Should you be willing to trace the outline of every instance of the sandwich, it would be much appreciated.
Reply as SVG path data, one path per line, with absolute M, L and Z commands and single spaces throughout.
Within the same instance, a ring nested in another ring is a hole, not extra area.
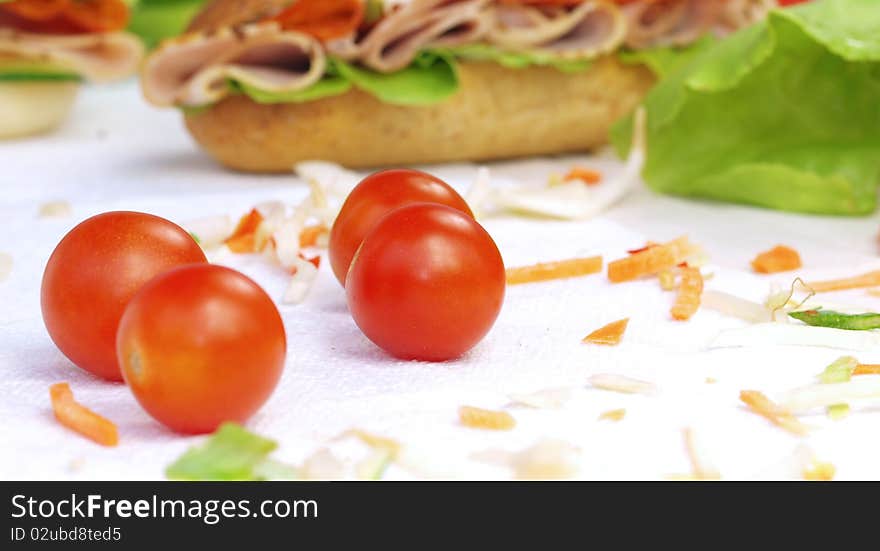
M 774 2 L 770 0 L 415 0 L 404 2 L 364 0 L 213 0 L 195 17 L 183 35 L 166 41 L 145 60 L 141 82 L 145 98 L 155 105 L 181 108 L 193 139 L 222 164 L 241 171 L 284 172 L 300 160 L 323 159 L 355 168 L 465 160 L 477 161 L 588 150 L 607 143 L 610 125 L 633 110 L 657 79 L 647 64 L 628 62 L 625 53 L 663 48 L 664 52 L 684 51 L 707 34 L 728 34 L 763 18 Z
M 0 0 L 0 138 L 18 137 L 50 130 L 63 121 L 71 108 L 82 81 L 104 82 L 126 77 L 135 73 L 142 56 L 142 46 L 137 38 L 122 31 L 128 20 L 128 6 L 121 0 Z

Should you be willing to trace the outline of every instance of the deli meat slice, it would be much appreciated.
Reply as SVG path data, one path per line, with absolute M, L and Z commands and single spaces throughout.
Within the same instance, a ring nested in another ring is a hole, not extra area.
M 329 42 L 326 47 L 331 54 L 345 59 L 359 61 L 364 65 L 376 71 L 390 73 L 407 67 L 421 50 L 433 46 L 454 46 L 479 42 L 489 31 L 491 20 L 489 10 L 490 0 L 413 0 L 391 11 L 358 41 L 353 37 Z
M 492 10 L 492 29 L 488 36 L 490 42 L 508 50 L 519 51 L 543 51 L 561 57 L 587 58 L 615 50 L 620 46 L 626 35 L 626 20 L 618 7 L 613 3 L 602 0 L 589 0 L 572 8 L 562 7 L 539 7 L 527 5 L 499 4 Z
M 627 31 L 626 45 L 635 49 L 663 46 L 690 44 L 703 35 L 714 31 L 719 34 L 726 34 L 754 23 L 764 18 L 769 10 L 775 5 L 775 0 L 731 0 L 719 1 L 697 0 L 664 0 L 656 2 L 640 2 L 627 4 L 621 8 L 627 19 Z
M 0 55 L 4 56 L 49 63 L 78 74 L 86 79 L 98 82 L 108 81 L 128 77 L 136 71 L 143 54 L 143 48 L 140 41 L 132 35 L 124 32 L 116 32 L 97 34 L 54 35 L 22 32 L 9 28 L 0 28 Z
M 230 79 L 269 92 L 292 92 L 307 88 L 321 79 L 326 69 L 326 58 L 319 42 L 313 38 L 298 32 L 282 30 L 276 22 L 266 22 L 237 27 L 229 27 L 213 31 L 190 33 L 165 43 L 147 58 L 141 80 L 145 97 L 153 104 L 161 106 L 179 105 L 186 106 L 198 106 L 215 102 L 231 93 L 228 83 Z

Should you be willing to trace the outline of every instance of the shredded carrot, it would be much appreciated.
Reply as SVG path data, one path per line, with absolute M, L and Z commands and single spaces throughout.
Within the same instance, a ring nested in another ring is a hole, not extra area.
M 699 269 L 688 267 L 681 270 L 682 277 L 675 303 L 671 310 L 672 317 L 676 320 L 683 321 L 689 320 L 698 310 L 700 306 L 704 283 L 703 278 Z
M 755 413 L 763 417 L 781 428 L 795 435 L 802 436 L 807 433 L 807 427 L 800 422 L 791 412 L 775 403 L 762 393 L 758 391 L 750 390 L 744 390 L 740 392 L 740 400 L 748 406 Z
M 616 422 L 623 420 L 626 414 L 626 409 L 615 409 L 606 411 L 600 414 L 598 420 L 606 420 Z
M 806 283 L 806 287 L 816 292 L 824 292 L 874 287 L 880 285 L 880 270 L 867 273 L 849 278 Z
M 596 170 L 582 167 L 574 167 L 564 176 L 563 181 L 568 182 L 578 180 L 583 182 L 588 185 L 594 185 L 598 184 L 602 181 L 603 177 L 602 173 Z
M 364 20 L 365 16 L 365 2 L 361 0 L 298 0 L 272 19 L 280 23 L 283 29 L 302 32 L 323 41 L 345 37 L 356 31 Z
M 322 224 L 316 224 L 305 227 L 301 232 L 299 238 L 300 247 L 303 248 L 317 246 L 320 236 L 329 232 L 328 228 Z
M 118 430 L 114 423 L 76 402 L 68 383 L 58 383 L 50 386 L 50 396 L 55 417 L 63 425 L 104 446 L 116 446 L 118 442 Z
M 224 241 L 225 243 L 232 252 L 242 254 L 257 252 L 257 246 L 256 237 L 258 230 L 264 219 L 260 212 L 256 209 L 252 209 L 249 213 L 243 216 L 240 220 L 232 235 Z
M 682 237 L 665 244 L 653 246 L 641 251 L 636 252 L 627 257 L 608 263 L 608 278 L 613 283 L 618 283 L 633 280 L 643 276 L 658 274 L 662 271 L 676 267 L 694 253 L 696 249 L 690 242 L 687 237 Z
M 464 426 L 489 430 L 510 430 L 514 428 L 516 424 L 515 420 L 508 412 L 487 410 L 469 406 L 461 406 L 458 411 L 460 421 Z
M 802 267 L 801 257 L 797 251 L 789 247 L 782 245 L 778 245 L 772 249 L 758 255 L 751 263 L 753 270 L 758 273 L 765 274 L 770 274 L 795 270 Z
M 675 290 L 676 282 L 676 273 L 672 270 L 664 270 L 659 273 L 658 278 L 661 289 L 665 291 L 670 291 Z
M 627 251 L 629 255 L 640 253 L 657 246 L 662 244 L 652 241 L 648 241 L 645 246 L 635 249 L 631 249 Z
M 603 259 L 600 255 L 595 257 L 583 258 L 547 263 L 541 263 L 530 266 L 506 269 L 507 284 L 513 285 L 584 276 L 601 272 L 603 267 Z
M 858 364 L 852 373 L 853 376 L 860 375 L 880 375 L 880 364 Z
M 581 342 L 586 343 L 604 345 L 616 345 L 620 343 L 628 325 L 629 318 L 616 321 L 594 331 L 584 338 Z
M 804 480 L 811 481 L 829 481 L 833 480 L 836 474 L 836 468 L 832 463 L 816 461 L 814 460 L 804 468 L 803 475 Z

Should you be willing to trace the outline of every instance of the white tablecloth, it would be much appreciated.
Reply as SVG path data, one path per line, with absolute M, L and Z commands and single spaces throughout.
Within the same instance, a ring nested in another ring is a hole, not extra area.
M 521 450 L 546 437 L 565 441 L 579 449 L 579 478 L 658 478 L 690 471 L 681 430 L 692 426 L 724 478 L 782 477 L 799 440 L 740 407 L 738 391 L 750 387 L 772 395 L 807 383 L 843 352 L 817 348 L 772 347 L 707 351 L 706 345 L 720 330 L 744 323 L 704 309 L 688 324 L 669 321 L 670 294 L 661 292 L 655 280 L 611 287 L 602 276 L 510 288 L 501 316 L 488 338 L 462 360 L 439 364 L 406 363 L 389 358 L 363 337 L 346 311 L 344 296 L 325 262 L 311 296 L 300 306 L 280 306 L 288 331 L 289 359 L 283 378 L 271 400 L 250 422 L 248 427 L 281 443 L 276 458 L 297 463 L 342 431 L 356 427 L 398 439 L 420 462 L 423 477 L 508 478 L 508 468 L 479 460 L 484 450 Z M 50 342 L 39 313 L 39 284 L 45 262 L 61 237 L 77 222 L 99 212 L 123 208 L 151 212 L 180 222 L 212 214 L 238 215 L 262 200 L 298 201 L 307 188 L 292 176 L 269 177 L 226 173 L 195 148 L 182 126 L 178 112 L 153 110 L 141 100 L 134 83 L 85 90 L 69 122 L 54 135 L 0 144 L 0 252 L 13 256 L 13 271 L 0 285 L 0 474 L 5 479 L 153 479 L 163 477 L 163 468 L 198 439 L 175 436 L 144 413 L 124 386 L 100 381 L 74 367 Z M 588 222 L 552 222 L 503 217 L 484 220 L 509 266 L 599 252 L 611 260 L 649 240 L 666 240 L 685 233 L 707 248 L 719 272 L 707 286 L 761 300 L 772 282 L 790 284 L 792 275 L 765 277 L 750 274 L 748 262 L 756 253 L 782 242 L 802 252 L 807 277 L 835 276 L 878 267 L 875 217 L 856 219 L 803 216 L 663 197 L 641 188 L 604 216 Z M 818 457 L 836 464 L 839 478 L 880 478 L 879 410 L 869 402 L 838 423 L 818 414 L 806 419 L 815 429 L 805 441 Z M 117 422 L 122 439 L 118 448 L 101 448 L 61 427 L 52 417 L 47 386 L 69 380 L 78 399 Z M 575 388 L 572 399 L 560 410 L 509 409 L 519 423 L 515 431 L 495 433 L 463 428 L 457 423 L 457 407 L 466 404 L 495 409 L 509 405 L 508 395 L 561 387 Z M 563 171 L 577 161 L 613 170 L 613 160 L 565 158 L 493 165 L 494 175 L 540 185 L 552 170 Z M 585 381 L 594 373 L 616 373 L 655 382 L 662 391 L 653 398 L 588 389 Z M 274 296 L 281 297 L 287 279 L 257 258 L 224 256 L 223 261 L 250 274 Z M 633 318 L 623 344 L 614 348 L 582 345 L 580 339 L 593 329 L 624 316 Z M 475 166 L 432 167 L 463 191 L 475 176 Z M 65 218 L 39 218 L 41 204 L 66 199 L 74 209 Z M 860 290 L 836 295 L 833 300 L 880 308 L 880 302 Z M 598 421 L 601 412 L 620 407 L 628 411 L 622 422 Z M 861 362 L 880 362 L 880 350 L 858 355 Z M 388 478 L 408 478 L 413 472 L 392 467 Z

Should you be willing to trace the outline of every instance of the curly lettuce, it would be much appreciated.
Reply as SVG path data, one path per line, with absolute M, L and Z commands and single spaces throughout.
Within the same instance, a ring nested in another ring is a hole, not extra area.
M 880 30 L 880 7 L 875 0 L 819 0 L 793 8 L 773 11 L 763 23 L 741 31 L 706 48 L 683 63 L 663 53 L 654 55 L 648 64 L 664 78 L 645 100 L 648 119 L 648 154 L 643 176 L 652 189 L 671 194 L 742 203 L 797 212 L 843 215 L 861 215 L 874 212 L 880 175 Z M 612 139 L 620 154 L 626 155 L 630 141 L 631 121 L 621 121 L 614 129 Z

